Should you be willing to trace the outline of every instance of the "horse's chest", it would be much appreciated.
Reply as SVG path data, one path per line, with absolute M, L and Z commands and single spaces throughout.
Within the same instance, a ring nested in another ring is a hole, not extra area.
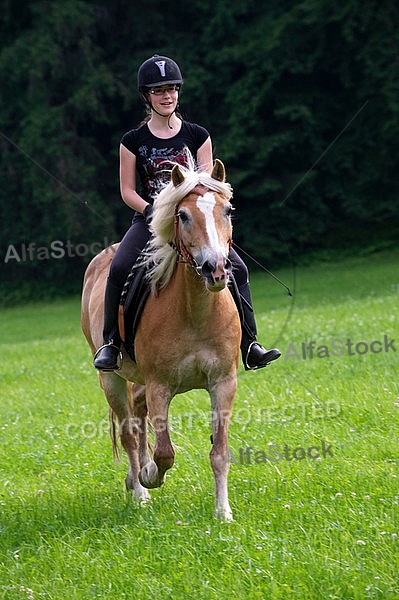
M 203 349 L 199 351 L 188 351 L 181 355 L 178 361 L 175 365 L 176 385 L 183 388 L 198 387 L 208 388 L 209 381 L 213 380 L 224 368 L 224 366 L 217 353 L 209 349 Z M 169 376 L 174 372 L 169 370 Z

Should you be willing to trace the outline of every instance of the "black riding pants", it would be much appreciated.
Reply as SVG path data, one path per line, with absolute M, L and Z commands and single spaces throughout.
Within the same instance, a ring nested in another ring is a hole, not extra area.
M 121 292 L 125 282 L 132 268 L 141 252 L 150 238 L 150 233 L 148 227 L 142 214 L 136 213 L 133 219 L 131 226 L 122 239 L 112 261 L 109 274 L 109 280 L 114 286 L 119 287 Z

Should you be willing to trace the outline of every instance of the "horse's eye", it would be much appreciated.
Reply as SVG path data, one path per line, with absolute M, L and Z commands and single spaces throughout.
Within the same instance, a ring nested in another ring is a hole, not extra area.
M 230 204 L 229 204 L 225 206 L 225 213 L 226 217 L 231 217 L 232 214 L 234 210 L 234 207 Z
M 179 218 L 182 224 L 185 224 L 189 222 L 190 218 L 188 214 L 183 210 L 179 210 L 178 215 Z

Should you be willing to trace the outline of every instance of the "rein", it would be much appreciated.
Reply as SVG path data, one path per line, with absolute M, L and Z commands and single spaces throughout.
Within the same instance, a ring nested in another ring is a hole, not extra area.
M 179 225 L 178 206 L 177 206 L 175 211 L 174 218 L 174 237 L 173 242 L 168 243 L 184 262 L 190 265 L 199 275 L 201 271 L 201 268 L 195 260 L 188 250 L 185 245 L 179 237 L 179 233 L 178 229 Z

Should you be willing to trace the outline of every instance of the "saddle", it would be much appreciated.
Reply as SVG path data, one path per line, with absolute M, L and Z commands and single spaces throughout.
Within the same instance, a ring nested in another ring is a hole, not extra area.
M 130 358 L 135 362 L 134 340 L 142 313 L 146 302 L 150 293 L 150 285 L 147 278 L 147 274 L 149 269 L 148 263 L 144 263 L 144 258 L 148 258 L 148 247 L 146 246 L 131 269 L 123 288 L 120 300 L 118 319 L 119 331 L 121 339 Z

